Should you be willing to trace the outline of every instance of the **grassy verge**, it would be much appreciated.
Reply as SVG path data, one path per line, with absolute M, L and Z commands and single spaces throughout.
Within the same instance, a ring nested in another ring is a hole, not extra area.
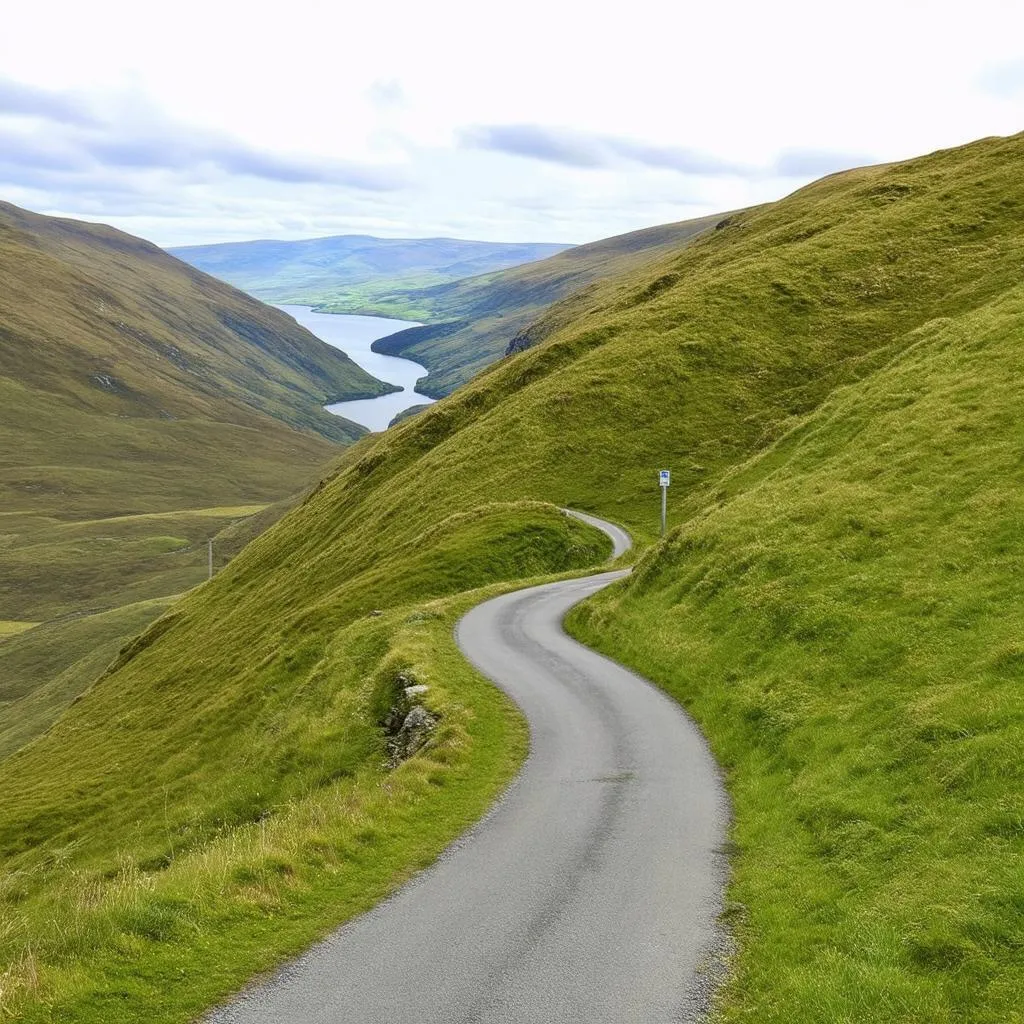
M 210 585 L 198 588 L 123 651 L 114 666 L 44 737 L 7 758 L 0 783 L 0 845 L 4 866 L 0 892 L 1 1011 L 28 1021 L 183 1021 L 389 892 L 480 816 L 515 770 L 525 751 L 523 729 L 507 702 L 462 661 L 451 634 L 461 612 L 495 590 L 464 591 L 497 578 L 500 591 L 533 572 L 584 568 L 608 553 L 604 536 L 548 507 L 526 503 L 447 520 L 439 536 L 426 538 L 420 552 L 396 548 L 393 564 L 377 559 L 335 591 L 325 570 L 306 574 L 306 603 L 268 633 L 265 609 L 272 581 L 249 550 Z M 382 722 L 404 679 L 428 684 L 428 702 L 441 721 L 424 753 L 390 771 Z M 214 651 L 202 641 L 212 615 L 235 639 Z
M 453 640 L 453 624 L 464 611 L 497 588 L 359 620 L 335 636 L 318 667 L 319 678 L 330 684 L 316 729 L 346 728 L 351 740 L 358 736 L 367 761 L 335 780 L 266 809 L 256 822 L 228 830 L 200 849 L 174 855 L 162 870 L 142 869 L 126 851 L 103 871 L 80 866 L 55 873 L 53 865 L 5 874 L 0 891 L 0 931 L 11 965 L 0 979 L 0 1003 L 6 1015 L 26 1021 L 97 1022 L 184 1022 L 355 914 L 367 909 L 425 865 L 483 812 L 518 769 L 526 750 L 526 729 L 514 707 L 463 661 Z M 426 701 L 441 722 L 425 749 L 393 770 L 387 767 L 380 743 L 379 717 L 395 694 L 399 678 L 429 685 Z
M 1019 611 L 1024 601 L 1024 473 L 1020 458 L 1019 325 L 1024 317 L 1024 290 L 1019 288 L 958 321 L 938 321 L 922 331 L 906 355 L 864 383 L 844 390 L 772 450 L 733 474 L 727 500 L 696 517 L 640 563 L 633 579 L 596 597 L 571 619 L 574 634 L 656 680 L 695 714 L 727 774 L 736 816 L 731 908 L 740 948 L 720 1012 L 726 1022 L 1007 1022 L 1024 1020 L 1024 812 L 1021 805 L 1024 657 Z

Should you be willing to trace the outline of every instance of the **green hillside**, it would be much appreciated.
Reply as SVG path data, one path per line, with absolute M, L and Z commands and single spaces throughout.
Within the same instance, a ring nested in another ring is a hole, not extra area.
M 541 259 L 565 249 L 565 245 L 545 243 L 499 243 L 445 238 L 389 239 L 355 234 L 294 241 L 264 240 L 171 248 L 169 252 L 190 264 L 268 302 L 318 305 L 333 301 L 355 302 L 361 312 L 387 297 L 392 291 L 438 284 Z
M 360 427 L 322 411 L 323 402 L 382 393 L 390 389 L 278 312 L 174 259 L 151 244 L 106 227 L 45 217 L 0 203 L 0 446 L 0 620 L 31 623 L 131 604 L 137 609 L 124 620 L 126 636 L 161 607 L 144 602 L 181 592 L 206 577 L 206 541 L 226 527 L 305 487 L 340 448 L 365 433 Z M 0 642 L 0 676 L 24 678 L 25 668 L 11 668 L 12 643 Z M 0 730 L 26 735 L 20 711 L 0 709 Z M 50 676 L 36 675 L 37 685 L 56 683 Z
M 546 259 L 495 273 L 425 288 L 394 289 L 390 297 L 380 296 L 370 308 L 376 313 L 426 321 L 425 326 L 413 327 L 374 342 L 374 351 L 409 358 L 427 367 L 429 375 L 416 384 L 420 392 L 436 398 L 444 397 L 511 350 L 517 351 L 536 343 L 540 336 L 530 328 L 550 305 L 575 293 L 584 302 L 591 284 L 622 275 L 658 257 L 677 252 L 683 245 L 722 220 L 721 215 L 642 230 L 567 250 Z M 320 307 L 327 312 L 359 312 L 359 300 L 327 301 Z
M 117 607 L 109 611 L 39 623 L 29 630 L 0 642 L 0 761 L 48 729 L 75 699 L 86 690 L 114 659 L 127 639 L 141 632 L 177 599 L 175 595 Z
M 0 945 L 4 1009 L 26 1021 L 181 1021 L 389 891 L 483 810 L 524 756 L 522 729 L 503 699 L 459 659 L 450 632 L 461 610 L 505 585 L 598 563 L 607 542 L 553 506 L 587 508 L 627 526 L 648 550 L 635 577 L 578 614 L 573 628 L 646 673 L 690 706 L 724 765 L 736 812 L 729 916 L 739 949 L 722 1001 L 724 1019 L 767 1021 L 1014 1021 L 1024 983 L 1019 689 L 1019 376 L 1024 248 L 1024 135 L 825 178 L 778 203 L 736 214 L 699 238 L 551 309 L 534 333 L 545 340 L 384 434 L 359 441 L 303 503 L 250 545 L 213 581 L 179 600 L 45 736 L 9 757 L 0 776 Z M 411 680 L 425 683 L 438 726 L 422 751 L 394 767 L 383 723 Z M 657 468 L 672 467 L 671 537 L 657 547 Z
M 842 390 L 766 454 L 744 466 L 723 486 L 730 496 L 695 517 L 643 561 L 632 581 L 575 617 L 575 633 L 665 685 L 702 722 L 728 778 L 736 815 L 732 913 L 740 943 L 727 1020 L 1019 1021 L 1024 980 L 1024 765 L 1019 754 L 1024 744 L 1024 642 L 1019 611 L 1024 603 L 1024 467 L 1022 460 L 1024 286 L 1016 285 L 956 317 L 937 317 L 914 332 L 908 350 L 866 381 Z

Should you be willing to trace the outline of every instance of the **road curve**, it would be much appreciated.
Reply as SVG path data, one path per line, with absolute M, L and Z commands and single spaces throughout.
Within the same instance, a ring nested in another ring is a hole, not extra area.
M 513 697 L 529 720 L 531 752 L 520 776 L 487 817 L 391 899 L 349 923 L 287 968 L 208 1017 L 211 1024 L 535 1024 L 654 1024 L 695 1019 L 710 988 L 706 959 L 719 941 L 716 923 L 726 868 L 722 850 L 728 814 L 726 796 L 705 742 L 678 705 L 646 681 L 567 637 L 560 626 L 567 609 L 625 574 L 610 572 L 510 593 L 475 607 L 459 622 L 456 639 L 469 660 Z M 597 520 L 618 546 L 625 534 Z
M 612 561 L 628 551 L 632 546 L 632 537 L 623 529 L 616 525 L 589 514 L 580 511 L 569 509 L 563 509 L 565 513 L 605 533 L 611 539 L 613 546 Z

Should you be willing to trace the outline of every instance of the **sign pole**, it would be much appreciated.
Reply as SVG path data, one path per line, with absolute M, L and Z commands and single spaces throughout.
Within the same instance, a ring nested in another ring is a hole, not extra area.
M 208 542 L 208 579 L 212 579 L 213 575 L 213 539 L 209 537 Z
M 663 537 L 666 531 L 667 513 L 667 491 L 670 484 L 670 470 L 659 470 L 659 484 L 661 492 L 661 534 Z

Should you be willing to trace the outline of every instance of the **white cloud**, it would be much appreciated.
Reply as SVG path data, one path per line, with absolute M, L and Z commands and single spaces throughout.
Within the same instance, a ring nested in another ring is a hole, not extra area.
M 43 210 L 106 219 L 167 244 L 270 235 L 289 237 L 351 230 L 403 236 L 448 233 L 515 240 L 575 241 L 774 198 L 819 175 L 870 159 L 891 160 L 1024 127 L 1020 98 L 1024 72 L 1024 10 L 1018 0 L 975 0 L 967 18 L 961 3 L 913 0 L 864 0 L 854 7 L 788 0 L 773 4 L 721 0 L 716 5 L 643 0 L 607 10 L 581 0 L 523 0 L 511 7 L 459 0 L 362 5 L 293 0 L 285 7 L 233 0 L 179 0 L 171 9 L 119 0 L 57 1 L 42 5 L 11 5 L 0 41 L 0 194 Z

